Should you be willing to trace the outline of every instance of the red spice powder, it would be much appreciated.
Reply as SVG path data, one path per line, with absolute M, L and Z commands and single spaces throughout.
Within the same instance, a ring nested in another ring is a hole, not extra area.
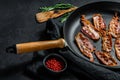
M 52 59 L 48 59 L 45 63 L 48 68 L 52 70 L 57 72 L 58 71 L 62 70 L 64 67 L 64 66 L 63 62 L 55 58 L 50 58 Z

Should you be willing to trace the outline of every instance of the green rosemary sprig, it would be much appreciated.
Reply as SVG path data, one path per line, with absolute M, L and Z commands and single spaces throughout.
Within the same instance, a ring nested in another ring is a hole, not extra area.
M 48 6 L 50 7 L 40 7 L 40 11 L 42 12 L 46 12 L 49 11 L 54 10 L 54 7 Z
M 62 23 L 65 22 L 71 13 L 71 12 L 64 14 L 60 19 L 61 24 Z
M 39 8 L 41 12 L 52 11 L 50 10 L 55 10 L 68 9 L 75 6 L 71 5 L 73 4 L 68 4 L 60 3 L 58 4 L 57 4 L 53 6 L 45 7 L 41 7 Z
M 74 7 L 72 4 L 66 3 L 68 4 L 63 3 L 59 3 L 57 4 L 53 5 L 55 6 L 42 7 L 39 8 L 41 12 L 45 12 L 53 10 L 61 10 L 68 9 Z M 65 14 L 60 18 L 60 22 L 62 23 L 66 21 L 71 12 L 69 12 Z

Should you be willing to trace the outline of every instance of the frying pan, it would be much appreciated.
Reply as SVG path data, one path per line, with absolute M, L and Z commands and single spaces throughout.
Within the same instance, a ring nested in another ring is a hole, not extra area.
M 80 17 L 82 14 L 86 15 L 86 18 L 92 21 L 92 15 L 96 13 L 100 13 L 103 17 L 105 21 L 106 25 L 108 25 L 114 14 L 116 12 L 117 12 L 119 17 L 120 12 L 120 7 L 120 3 L 116 2 L 104 1 L 100 1 L 102 2 L 96 2 L 85 5 L 80 7 L 71 14 L 67 20 L 63 28 L 64 38 L 63 38 L 56 40 L 44 41 L 32 42 L 16 44 L 16 50 L 17 54 L 22 54 L 35 51 L 44 50 L 54 48 L 63 48 L 67 46 L 68 46 L 68 47 L 73 53 L 75 55 L 79 57 L 84 59 L 85 60 L 89 61 L 89 59 L 82 55 L 82 54 L 79 50 L 75 42 L 75 36 L 79 31 L 80 33 L 81 25 L 80 21 Z M 111 55 L 115 58 L 118 63 L 118 66 L 112 66 L 114 67 L 104 65 L 100 63 L 96 57 L 94 55 L 95 60 L 93 64 L 94 64 L 105 67 L 109 68 L 116 69 L 120 68 L 120 61 L 118 61 L 117 57 L 116 59 L 114 48 L 113 48 L 111 52 Z M 91 40 L 90 40 L 96 48 L 97 50 L 101 50 L 101 38 L 99 41 L 95 42 Z M 113 41 L 114 43 L 114 38 Z

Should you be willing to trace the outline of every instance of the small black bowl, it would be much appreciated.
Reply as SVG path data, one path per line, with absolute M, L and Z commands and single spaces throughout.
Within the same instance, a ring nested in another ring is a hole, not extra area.
M 61 55 L 55 54 L 51 54 L 47 56 L 46 56 L 43 61 L 43 64 L 46 69 L 50 72 L 55 73 L 60 73 L 65 71 L 67 67 L 67 62 Z M 62 67 L 63 65 L 63 69 L 62 69 L 59 71 L 55 71 L 46 66 L 46 61 L 50 60 L 50 59 L 54 58 L 55 58 L 55 59 L 63 64 Z

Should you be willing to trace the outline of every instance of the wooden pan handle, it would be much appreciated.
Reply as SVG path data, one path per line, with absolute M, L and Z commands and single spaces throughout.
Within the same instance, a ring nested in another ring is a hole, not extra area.
M 31 52 L 42 50 L 50 49 L 55 48 L 63 48 L 65 46 L 65 42 L 64 39 L 60 38 L 62 39 L 55 40 L 45 41 L 31 42 L 27 43 L 16 44 L 16 50 L 17 54 L 22 54 L 26 53 Z

